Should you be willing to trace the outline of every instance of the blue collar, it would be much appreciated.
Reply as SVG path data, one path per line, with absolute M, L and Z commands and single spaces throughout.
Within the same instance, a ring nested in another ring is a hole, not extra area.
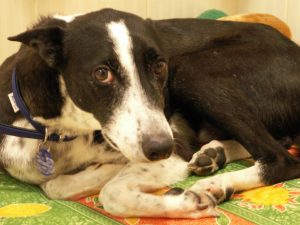
M 55 133 L 48 134 L 47 132 L 47 128 L 43 125 L 38 122 L 33 120 L 27 107 L 21 95 L 18 84 L 16 75 L 16 71 L 14 67 L 12 74 L 12 88 L 13 96 L 15 100 L 15 102 L 21 113 L 24 117 L 35 129 L 36 130 L 34 130 L 18 127 L 2 124 L 0 124 L 0 134 L 10 135 L 13 136 L 25 138 L 37 139 L 45 141 L 64 142 L 72 141 L 77 137 L 75 136 L 63 136 L 59 134 Z

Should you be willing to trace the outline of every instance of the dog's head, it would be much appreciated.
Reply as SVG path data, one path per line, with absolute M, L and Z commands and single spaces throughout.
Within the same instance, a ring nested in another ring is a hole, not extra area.
M 159 37 L 150 22 L 134 15 L 109 9 L 106 9 L 77 17 L 73 20 L 65 22 L 64 26 L 42 27 L 32 29 L 8 39 L 21 42 L 34 48 L 47 63 L 51 67 L 55 68 L 61 72 L 68 94 L 77 107 L 86 112 L 92 113 L 96 119 L 100 122 L 105 139 L 115 148 L 121 151 L 125 156 L 134 161 L 146 160 L 156 160 L 166 158 L 170 155 L 173 147 L 172 133 L 169 125 L 164 115 L 164 103 L 163 90 L 168 74 L 166 57 L 163 52 Z

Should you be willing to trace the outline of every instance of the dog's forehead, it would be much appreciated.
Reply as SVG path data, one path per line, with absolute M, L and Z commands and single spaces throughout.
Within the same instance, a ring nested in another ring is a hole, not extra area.
M 68 32 L 75 36 L 89 36 L 90 42 L 97 41 L 106 41 L 110 38 L 108 28 L 108 24 L 117 23 L 122 21 L 127 30 L 131 37 L 135 37 L 139 39 L 149 39 L 149 42 L 153 42 L 150 40 L 156 35 L 153 35 L 153 28 L 150 23 L 142 18 L 130 13 L 115 10 L 111 9 L 106 9 L 98 11 L 79 16 L 72 20 L 69 24 Z
M 106 9 L 95 12 L 86 14 L 78 17 L 69 23 L 65 37 L 65 50 L 68 55 L 77 61 L 83 61 L 79 58 L 83 57 L 90 60 L 90 64 L 96 64 L 112 58 L 118 54 L 115 49 L 119 49 L 118 46 L 122 45 L 123 47 L 127 45 L 126 49 L 133 49 L 141 54 L 149 48 L 159 49 L 157 42 L 157 37 L 151 26 L 147 21 L 135 15 L 110 9 Z

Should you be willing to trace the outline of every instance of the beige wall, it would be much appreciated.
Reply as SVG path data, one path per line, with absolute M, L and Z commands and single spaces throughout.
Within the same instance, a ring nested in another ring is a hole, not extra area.
M 35 12 L 34 8 L 35 0 L 0 0 L 0 63 L 7 57 L 18 49 L 18 44 L 7 41 L 7 37 L 16 34 L 25 29 L 30 24 L 34 22 L 35 16 Z
M 36 9 L 38 14 L 58 13 L 67 14 L 88 12 L 108 7 L 135 13 L 145 18 L 150 17 L 154 19 L 177 17 L 194 17 L 198 15 L 203 11 L 212 8 L 216 8 L 221 9 L 231 14 L 236 12 L 237 0 L 36 0 Z
M 41 15 L 55 14 L 58 13 L 67 15 L 77 13 L 83 13 L 100 9 L 101 8 L 109 7 L 130 12 L 135 13 L 143 17 L 150 17 L 154 19 L 170 18 L 175 17 L 195 17 L 205 10 L 213 8 L 220 9 L 226 12 L 230 15 L 234 14 L 250 12 L 257 12 L 270 13 L 275 15 L 287 22 L 290 26 L 294 35 L 294 39 L 300 43 L 300 28 L 299 24 L 300 18 L 300 0 L 0 0 L 0 63 L 8 56 L 17 51 L 19 44 L 7 41 L 6 38 L 24 31 L 28 27 Z
M 6 38 L 19 33 L 23 31 L 41 15 L 55 14 L 59 13 L 65 15 L 77 13 L 83 13 L 100 9 L 101 8 L 109 7 L 130 12 L 135 13 L 143 17 L 150 17 L 155 19 L 177 17 L 194 17 L 198 15 L 206 9 L 215 8 L 221 9 L 230 14 L 235 14 L 237 5 L 236 4 L 237 0 L 0 0 L 0 64 L 8 56 L 17 51 L 19 44 L 7 41 Z

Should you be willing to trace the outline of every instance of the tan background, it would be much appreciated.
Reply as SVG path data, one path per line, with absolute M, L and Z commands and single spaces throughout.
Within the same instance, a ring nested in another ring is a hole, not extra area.
M 178 17 L 195 17 L 205 10 L 213 8 L 222 10 L 231 15 L 240 13 L 253 12 L 272 13 L 288 23 L 292 30 L 293 34 L 295 40 L 300 43 L 300 26 L 297 20 L 300 21 L 300 0 L 0 0 L 0 64 L 8 56 L 15 52 L 18 48 L 18 44 L 6 40 L 7 37 L 17 34 L 23 31 L 35 21 L 41 15 L 55 14 L 59 13 L 65 15 L 77 13 L 82 13 L 97 10 L 101 8 L 109 7 L 135 13 L 145 18 L 148 17 L 155 19 Z

